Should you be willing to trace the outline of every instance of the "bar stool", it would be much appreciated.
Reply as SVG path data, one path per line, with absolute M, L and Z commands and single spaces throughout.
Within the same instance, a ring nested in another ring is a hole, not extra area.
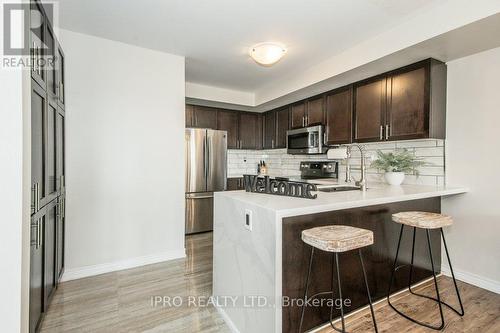
M 378 331 L 364 265 L 363 261 L 361 248 L 372 245 L 373 243 L 373 232 L 368 230 L 348 226 L 336 225 L 330 226 L 318 227 L 302 231 L 302 241 L 311 246 L 311 250 L 306 284 L 299 328 L 299 333 L 301 333 L 305 310 L 305 306 L 308 300 L 324 294 L 332 294 L 332 300 L 333 300 L 334 291 L 321 292 L 308 297 L 308 291 L 313 260 L 314 250 L 317 249 L 327 252 L 334 253 L 337 277 L 339 298 L 341 302 L 340 308 L 341 314 L 342 330 L 335 327 L 332 320 L 334 301 L 332 302 L 329 321 L 332 328 L 339 332 L 345 333 L 345 328 L 343 302 L 339 264 L 339 253 L 357 249 L 363 273 L 364 280 L 373 321 L 374 329 L 378 333 Z M 334 266 L 332 260 L 332 286 L 334 275 Z
M 449 254 L 443 231 L 443 227 L 450 226 L 453 222 L 451 217 L 446 215 L 426 212 L 410 211 L 412 212 L 403 212 L 392 215 L 392 220 L 397 223 L 401 223 L 401 228 L 393 268 L 391 274 L 391 278 L 387 295 L 387 299 L 390 306 L 400 315 L 413 322 L 428 328 L 436 330 L 441 330 L 445 324 L 443 314 L 442 305 L 444 305 L 452 310 L 460 316 L 464 316 L 464 310 L 458 287 L 456 281 L 451 263 Z M 408 284 L 409 291 L 414 295 L 432 300 L 438 303 L 441 320 L 441 324 L 437 327 L 418 320 L 414 319 L 398 310 L 390 301 L 390 294 L 395 272 L 406 265 L 396 267 L 404 226 L 413 227 L 412 253 L 410 267 L 410 272 Z M 415 244 L 415 236 L 417 228 L 426 229 L 428 248 L 437 298 L 420 294 L 415 292 L 411 289 L 413 269 Z M 435 271 L 429 229 L 440 229 L 441 235 L 445 249 L 447 258 L 461 311 L 457 310 L 445 302 L 441 300 Z

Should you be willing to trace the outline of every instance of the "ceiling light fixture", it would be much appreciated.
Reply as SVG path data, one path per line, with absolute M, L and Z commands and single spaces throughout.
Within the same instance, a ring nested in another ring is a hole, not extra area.
M 271 66 L 276 63 L 284 56 L 286 52 L 286 48 L 278 44 L 269 42 L 264 42 L 266 43 L 261 43 L 254 46 L 250 49 L 250 56 L 259 64 L 263 66 Z

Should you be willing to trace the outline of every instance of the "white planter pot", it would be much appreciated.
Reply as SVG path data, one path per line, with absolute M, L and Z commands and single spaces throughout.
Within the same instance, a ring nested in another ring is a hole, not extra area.
M 403 183 L 405 176 L 404 172 L 386 172 L 384 175 L 384 177 L 387 183 L 391 185 L 400 185 Z

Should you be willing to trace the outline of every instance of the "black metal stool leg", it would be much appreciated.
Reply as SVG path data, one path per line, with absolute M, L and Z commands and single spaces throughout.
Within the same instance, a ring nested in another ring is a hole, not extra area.
M 460 316 L 464 316 L 464 310 L 459 291 L 454 275 L 450 260 L 446 242 L 442 228 L 440 228 L 441 235 L 447 256 L 448 261 L 450 268 L 457 296 L 461 310 L 459 311 L 444 301 L 441 300 L 440 302 L 451 310 L 458 314 Z M 411 285 L 411 281 L 412 277 L 411 277 L 413 269 L 413 256 L 412 258 L 412 265 L 410 269 L 409 291 L 414 295 L 432 300 L 438 303 L 438 299 L 434 297 L 421 294 L 416 292 L 412 290 Z M 414 242 L 413 245 L 414 248 Z
M 461 311 L 459 312 L 450 306 L 447 306 L 450 308 L 455 311 L 458 315 L 463 316 L 465 312 L 464 313 L 464 308 L 462 302 L 460 294 L 455 277 L 450 258 L 443 230 L 441 227 L 440 230 L 444 245 L 447 258 L 451 273 L 455 288 L 458 300 L 460 305 Z
M 366 289 L 371 313 L 374 327 L 376 333 L 378 333 L 378 330 L 375 317 L 372 301 L 371 297 L 366 273 L 362 256 L 362 252 L 360 248 L 359 250 L 359 257 L 361 264 Z
M 413 271 L 414 257 L 415 247 L 416 231 L 416 227 L 413 227 L 412 249 L 411 255 L 411 259 L 409 276 L 408 285 L 409 291 L 413 293 L 411 289 L 412 279 Z
M 306 283 L 304 295 L 304 303 L 302 307 L 301 316 L 299 327 L 299 333 L 301 332 L 304 316 L 307 301 L 309 282 L 310 282 L 310 278 L 312 267 L 313 258 L 314 252 L 314 247 L 311 247 L 311 251 L 309 263 L 308 273 L 306 279 Z
M 416 294 L 409 288 L 412 293 L 418 296 L 421 296 L 429 299 L 434 300 L 438 303 L 440 312 L 441 322 L 440 326 L 433 326 L 423 322 L 414 319 L 403 313 L 394 307 L 390 302 L 390 293 L 396 268 L 400 245 L 402 233 L 404 225 L 402 225 L 397 251 L 390 282 L 388 295 L 387 297 L 388 303 L 392 309 L 405 318 L 415 323 L 428 328 L 436 330 L 441 330 L 444 326 L 444 317 L 443 315 L 442 304 L 448 305 L 441 301 L 439 291 L 435 269 L 431 245 L 430 234 L 428 229 L 426 230 L 428 246 L 429 253 L 434 282 L 436 291 L 437 299 L 424 295 Z M 410 268 L 410 272 L 409 283 L 411 284 L 412 275 L 413 267 L 414 254 L 415 236 L 416 229 L 414 228 L 413 240 L 412 249 L 412 258 Z
M 340 274 L 339 263 L 339 254 L 335 252 L 335 259 L 337 276 L 338 288 L 340 302 L 341 320 L 342 326 L 342 330 L 339 332 L 345 333 L 345 326 L 344 313 L 343 304 L 342 291 Z M 335 330 L 340 331 L 336 328 L 335 328 L 332 322 L 330 322 L 331 325 Z
M 436 292 L 439 308 L 441 320 L 441 325 L 437 327 L 425 324 L 426 323 L 420 323 L 427 327 L 433 329 L 437 330 L 441 330 L 444 326 L 444 319 L 442 307 L 442 303 L 440 299 L 440 295 L 435 270 L 433 257 L 431 245 L 430 234 L 429 230 L 427 228 L 426 233 L 428 242 L 428 246 L 431 263 L 432 270 L 433 276 Z
M 398 243 L 395 257 L 393 267 L 391 273 L 390 283 L 388 288 L 387 297 L 388 303 L 393 309 L 397 311 L 394 307 L 390 302 L 390 295 L 396 269 L 399 253 L 401 242 L 404 227 L 403 223 L 401 226 Z

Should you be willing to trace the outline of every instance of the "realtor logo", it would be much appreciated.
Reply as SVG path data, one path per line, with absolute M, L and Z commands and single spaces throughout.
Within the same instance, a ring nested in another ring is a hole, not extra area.
M 2 7 L 3 27 L 3 42 L 2 67 L 7 68 L 30 67 L 35 68 L 39 71 L 48 65 L 52 66 L 55 60 L 54 53 L 54 38 L 50 39 L 52 45 L 47 45 L 49 31 L 46 22 L 48 21 L 53 22 L 54 4 L 44 2 L 43 5 L 38 1 L 33 1 L 29 3 L 4 3 Z

